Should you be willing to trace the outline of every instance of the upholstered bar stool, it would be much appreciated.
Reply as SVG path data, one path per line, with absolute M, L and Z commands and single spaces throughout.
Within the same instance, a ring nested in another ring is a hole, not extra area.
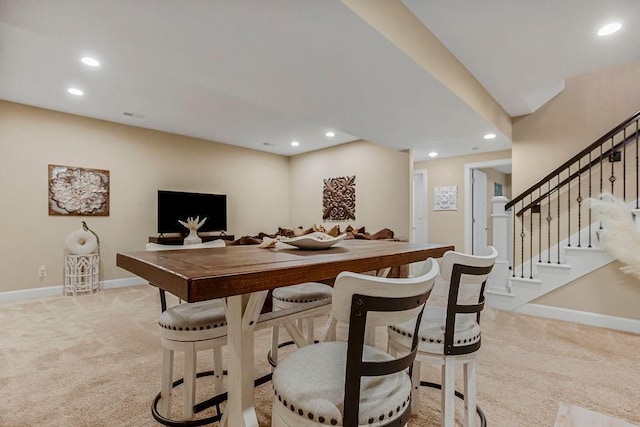
M 496 248 L 488 247 L 487 255 L 477 256 L 451 251 L 445 253 L 441 261 L 440 273 L 419 325 L 418 337 L 419 343 L 413 370 L 412 409 L 414 413 L 418 412 L 421 362 L 441 365 L 441 390 L 442 426 L 454 427 L 456 365 L 463 365 L 465 419 L 465 427 L 475 426 L 476 402 L 476 358 L 481 342 L 480 313 L 484 307 L 484 291 L 487 278 L 494 264 L 497 254 Z M 388 327 L 390 354 L 409 353 L 415 335 L 416 319 L 408 322 Z M 431 305 L 438 302 L 439 297 L 444 300 L 438 305 Z
M 325 300 L 330 304 L 332 296 L 332 287 L 328 285 L 316 282 L 307 282 L 301 284 L 273 289 L 272 298 L 273 311 L 292 308 L 301 308 L 310 303 Z M 303 330 L 303 323 L 306 323 L 306 339 L 307 343 L 314 343 L 314 329 L 315 325 L 314 318 L 306 316 L 301 312 L 297 322 L 300 330 Z M 274 367 L 278 361 L 278 350 L 280 345 L 279 338 L 279 333 L 280 325 L 275 325 L 272 331 L 272 345 L 270 355 L 270 362 Z
M 335 425 L 352 427 L 359 426 L 405 426 L 410 413 L 411 379 L 407 372 L 415 359 L 415 351 L 399 358 L 394 358 L 382 349 L 365 345 L 366 327 L 385 326 L 406 321 L 422 314 L 422 310 L 432 288 L 439 267 L 433 260 L 429 260 L 426 272 L 422 276 L 405 279 L 391 279 L 347 272 L 339 273 L 334 285 L 331 318 L 349 325 L 348 342 L 324 342 L 308 345 L 296 350 L 281 361 L 275 369 L 273 375 L 274 398 L 272 414 L 272 427 L 302 427 Z M 411 347 L 415 348 L 418 344 L 416 338 Z
M 197 366 L 197 353 L 206 350 L 213 351 L 214 394 L 218 395 L 224 392 L 223 380 L 222 347 L 227 343 L 227 333 L 224 301 L 219 299 L 194 303 L 179 304 L 164 310 L 158 320 L 163 350 L 162 377 L 161 391 L 154 401 L 152 412 L 158 422 L 168 425 L 180 425 L 181 421 L 193 420 L 196 390 Z M 171 398 L 173 387 L 173 375 L 174 355 L 175 351 L 184 352 L 183 401 L 182 420 L 171 420 Z M 226 246 L 223 240 L 215 241 L 192 245 L 162 245 L 150 243 L 146 246 L 148 251 L 189 249 L 218 248 Z M 197 421 L 214 421 L 213 417 Z

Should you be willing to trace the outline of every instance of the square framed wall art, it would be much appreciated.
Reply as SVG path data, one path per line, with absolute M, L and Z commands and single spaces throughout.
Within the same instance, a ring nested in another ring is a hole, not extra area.
M 338 221 L 355 220 L 355 174 L 354 176 L 340 177 L 324 179 L 323 200 L 323 220 Z
M 93 169 L 58 165 L 48 165 L 48 197 L 49 215 L 54 216 L 109 216 L 110 177 L 108 170 Z
M 433 211 L 457 211 L 457 186 L 448 186 L 446 187 L 434 187 L 434 194 Z

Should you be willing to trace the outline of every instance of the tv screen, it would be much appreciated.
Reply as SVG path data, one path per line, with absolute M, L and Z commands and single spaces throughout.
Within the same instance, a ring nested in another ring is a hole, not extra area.
M 190 217 L 203 219 L 207 218 L 198 232 L 219 231 L 227 231 L 226 195 L 181 192 L 158 190 L 158 233 L 180 233 L 184 234 L 188 233 L 187 228 L 180 224 L 178 220 L 186 221 Z

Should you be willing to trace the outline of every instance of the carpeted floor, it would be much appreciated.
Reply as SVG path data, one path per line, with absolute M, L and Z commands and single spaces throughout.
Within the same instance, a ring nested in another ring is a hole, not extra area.
M 161 349 L 156 320 L 159 314 L 158 291 L 148 285 L 100 292 L 96 294 L 74 297 L 57 297 L 0 305 L 0 386 L 0 426 L 155 426 L 150 413 L 150 404 L 160 385 Z M 478 400 L 491 427 L 553 426 L 561 402 L 640 425 L 640 336 L 564 322 L 519 315 L 487 309 L 483 314 L 483 341 L 478 367 Z M 409 421 L 412 426 L 439 426 L 439 394 L 436 390 L 423 389 L 421 412 Z M 271 387 L 267 384 L 256 389 L 256 404 L 261 427 L 270 425 Z M 262 330 L 256 336 L 256 376 L 270 371 L 265 359 L 270 342 L 270 330 Z M 430 367 L 423 369 L 423 379 L 438 382 L 439 371 Z M 199 359 L 200 370 L 210 370 L 210 354 L 201 353 Z M 206 392 L 206 385 L 199 384 L 199 391 Z M 176 369 L 181 368 L 181 359 L 177 358 Z

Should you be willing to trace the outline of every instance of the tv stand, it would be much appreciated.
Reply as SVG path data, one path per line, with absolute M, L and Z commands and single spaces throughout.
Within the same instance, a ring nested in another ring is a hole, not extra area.
M 149 243 L 155 243 L 169 245 L 179 245 L 183 244 L 185 236 L 174 236 L 166 237 L 161 234 L 160 236 L 149 236 Z M 236 240 L 234 235 L 224 234 L 225 235 L 220 235 L 211 235 L 199 236 L 202 240 L 202 242 L 206 242 L 219 239 L 230 241 Z

